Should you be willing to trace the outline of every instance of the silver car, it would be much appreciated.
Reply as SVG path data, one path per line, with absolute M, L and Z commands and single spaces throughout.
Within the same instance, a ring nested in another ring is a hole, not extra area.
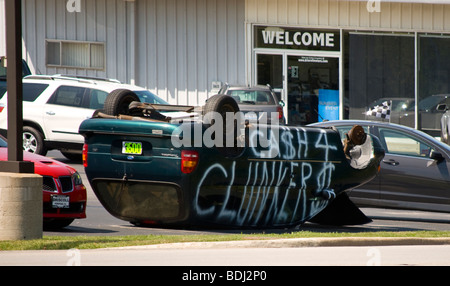
M 441 141 L 449 145 L 450 145 L 450 107 L 445 104 L 439 104 L 437 108 L 438 111 L 442 111 L 446 112 L 442 115 L 440 125 L 441 123 Z
M 358 120 L 343 120 L 339 121 L 331 121 L 311 124 L 310 126 L 331 127 L 337 129 L 343 140 L 348 131 L 355 125 L 361 125 L 367 133 L 378 137 L 386 151 L 385 156 L 380 165 L 381 169 L 376 178 L 361 187 L 351 191 L 350 198 L 359 206 L 365 205 L 370 206 L 388 208 L 410 209 L 432 211 L 450 212 L 450 146 L 445 144 L 421 131 L 397 124 Z
M 244 113 L 246 118 L 252 121 L 256 121 L 260 120 L 265 116 L 267 116 L 267 122 L 270 123 L 271 113 L 276 113 L 280 124 L 286 123 L 283 111 L 284 102 L 277 98 L 277 97 L 270 86 L 254 86 L 250 87 L 242 86 L 233 86 L 226 84 L 219 90 L 219 94 L 224 94 L 232 96 L 238 104 L 240 111 Z

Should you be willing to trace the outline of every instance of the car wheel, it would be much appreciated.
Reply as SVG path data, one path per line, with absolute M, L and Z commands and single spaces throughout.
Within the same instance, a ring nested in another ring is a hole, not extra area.
M 239 124 L 242 122 L 233 121 L 233 129 L 227 128 L 226 115 L 228 113 L 232 113 L 236 114 L 240 111 L 239 107 L 237 103 L 231 96 L 227 95 L 215 95 L 208 100 L 203 108 L 204 121 L 211 125 L 215 124 L 214 115 L 220 114 L 222 118 L 223 124 L 223 139 L 222 146 L 217 148 L 221 153 L 228 157 L 234 157 L 239 155 L 243 150 L 243 143 L 239 146 L 238 142 L 240 138 L 240 128 Z M 226 147 L 226 138 L 234 137 L 233 147 Z
M 29 152 L 34 153 L 45 156 L 47 153 L 47 148 L 45 147 L 43 134 L 36 129 L 32 127 L 28 126 L 24 126 L 23 131 L 23 150 Z
M 105 100 L 104 107 L 103 111 L 108 115 L 117 116 L 121 114 L 125 115 L 129 115 L 129 106 L 131 102 L 136 101 L 140 101 L 139 97 L 133 92 L 129 90 L 123 89 L 117 89 L 108 94 L 107 98 Z
M 203 114 L 205 116 L 209 116 L 207 115 L 211 112 L 216 112 L 220 113 L 224 118 L 227 112 L 231 112 L 235 113 L 239 112 L 239 107 L 237 103 L 231 96 L 227 95 L 216 95 L 207 100 L 207 101 L 204 107 Z

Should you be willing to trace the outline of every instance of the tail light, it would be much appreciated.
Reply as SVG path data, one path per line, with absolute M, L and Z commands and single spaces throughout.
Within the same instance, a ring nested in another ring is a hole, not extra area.
M 88 161 L 87 163 L 88 155 L 88 146 L 89 145 L 85 144 L 83 146 L 82 152 L 82 156 L 83 166 L 86 167 L 88 166 Z
M 198 163 L 199 157 L 199 156 L 197 151 L 186 150 L 182 150 L 181 157 L 181 169 L 182 173 L 188 174 L 194 171 Z
M 0 104 L 0 114 L 2 112 L 5 107 L 5 105 L 4 104 Z
M 283 108 L 280 106 L 277 107 L 278 115 L 278 119 L 281 121 L 283 118 Z

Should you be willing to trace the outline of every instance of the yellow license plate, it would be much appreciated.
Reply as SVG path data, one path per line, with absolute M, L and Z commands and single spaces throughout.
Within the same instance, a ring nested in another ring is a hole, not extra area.
M 143 150 L 142 147 L 142 143 L 140 142 L 133 142 L 123 141 L 122 144 L 122 153 L 125 154 L 141 155 Z

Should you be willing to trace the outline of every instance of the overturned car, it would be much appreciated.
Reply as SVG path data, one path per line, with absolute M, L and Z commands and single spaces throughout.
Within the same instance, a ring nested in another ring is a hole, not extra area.
M 142 104 L 131 91 L 118 90 L 111 93 L 106 100 L 104 109 L 96 112 L 94 118 L 86 120 L 81 124 L 79 132 L 85 137 L 83 161 L 88 179 L 96 195 L 107 211 L 116 217 L 137 224 L 147 224 L 163 226 L 284 227 L 296 226 L 307 221 L 337 225 L 366 223 L 370 221 L 348 198 L 345 192 L 367 182 L 376 176 L 384 151 L 378 139 L 366 134 L 356 127 L 343 144 L 338 133 L 332 129 L 264 124 L 245 121 L 239 115 L 238 104 L 228 95 L 215 95 L 201 107 Z

